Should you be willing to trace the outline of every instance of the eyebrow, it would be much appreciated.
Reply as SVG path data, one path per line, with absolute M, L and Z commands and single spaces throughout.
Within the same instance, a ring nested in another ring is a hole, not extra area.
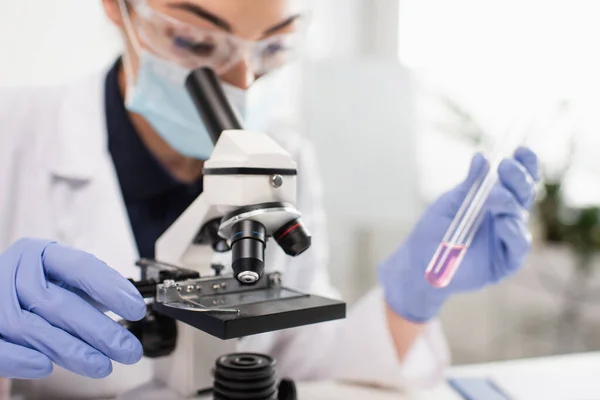
M 199 6 L 194 4 L 183 2 L 178 3 L 170 4 L 169 3 L 169 7 L 186 11 L 190 12 L 201 18 L 206 20 L 223 29 L 229 32 L 232 32 L 232 27 L 228 22 L 221 18 L 211 13 Z
M 301 14 L 296 14 L 281 22 L 266 30 L 263 35 L 267 36 L 285 28 L 289 26 L 297 20 L 301 18 Z
M 232 26 L 225 20 L 214 14 L 195 4 L 184 2 L 175 3 L 169 4 L 170 8 L 178 9 L 190 12 L 201 18 L 206 20 L 230 33 L 233 32 Z M 263 34 L 263 36 L 267 36 L 285 28 L 301 18 L 301 14 L 296 14 L 281 22 L 267 29 Z

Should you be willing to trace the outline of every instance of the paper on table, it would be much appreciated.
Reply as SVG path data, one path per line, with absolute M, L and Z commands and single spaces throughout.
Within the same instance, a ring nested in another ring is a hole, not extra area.
M 598 370 L 584 369 L 564 369 L 557 373 L 549 374 L 544 372 L 510 373 L 501 373 L 492 376 L 492 380 L 507 394 L 514 400 L 600 400 L 600 380 L 598 377 Z

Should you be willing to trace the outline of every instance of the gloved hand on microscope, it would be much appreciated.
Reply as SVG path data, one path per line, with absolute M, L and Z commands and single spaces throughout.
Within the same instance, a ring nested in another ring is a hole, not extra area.
M 42 240 L 21 239 L 0 256 L 0 333 L 0 377 L 27 379 L 43 378 L 52 372 L 54 363 L 75 373 L 92 378 L 104 378 L 112 372 L 111 359 L 124 364 L 134 364 L 142 358 L 142 347 L 137 338 L 102 312 L 110 310 L 125 318 L 134 321 L 143 318 L 146 312 L 146 305 L 140 294 L 131 283 L 114 270 L 90 254 Z

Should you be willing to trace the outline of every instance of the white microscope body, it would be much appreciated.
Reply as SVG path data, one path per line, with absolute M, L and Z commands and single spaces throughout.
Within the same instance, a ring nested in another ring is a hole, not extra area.
M 266 134 L 241 130 L 226 130 L 220 136 L 210 159 L 205 164 L 204 191 L 180 217 L 156 242 L 156 260 L 199 272 L 201 277 L 215 275 L 211 266 L 217 254 L 210 245 L 196 244 L 199 231 L 207 223 L 245 206 L 270 203 L 296 204 L 296 164 L 288 153 Z M 215 361 L 220 355 L 236 352 L 236 340 L 221 340 L 188 325 L 178 322 L 178 336 L 176 349 L 170 356 L 155 360 L 155 378 L 184 396 L 194 396 L 198 390 L 211 387 L 213 379 L 211 371 Z M 273 212 L 259 213 L 253 216 L 262 222 L 270 235 L 286 223 L 299 218 L 300 214 L 292 207 Z M 231 265 L 225 265 L 224 273 L 231 273 Z

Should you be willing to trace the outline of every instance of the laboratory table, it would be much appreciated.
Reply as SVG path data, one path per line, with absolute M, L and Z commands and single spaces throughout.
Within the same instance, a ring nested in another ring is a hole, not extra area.
M 547 357 L 453 367 L 447 374 L 449 379 L 455 378 L 488 379 L 494 382 L 509 400 L 600 400 L 600 352 Z M 345 399 L 350 400 L 366 399 L 373 400 L 465 400 L 445 383 L 431 390 L 412 394 L 400 394 L 371 389 L 328 383 L 299 385 L 300 399 L 323 400 Z M 468 400 L 489 400 L 485 396 Z
M 564 356 L 558 356 L 454 367 L 449 370 L 448 378 L 460 378 L 491 379 L 508 395 L 510 400 L 600 400 L 600 353 L 586 353 Z M 330 382 L 320 382 L 316 383 L 299 383 L 298 388 L 299 400 L 365 400 L 464 400 L 450 386 L 444 383 L 438 387 L 423 392 L 407 394 Z M 179 398 L 159 387 L 151 388 L 146 386 L 143 398 L 147 400 L 179 400 Z M 121 400 L 140 399 L 134 392 L 127 397 L 122 397 Z M 475 400 L 489 400 L 485 398 L 476 398 Z

